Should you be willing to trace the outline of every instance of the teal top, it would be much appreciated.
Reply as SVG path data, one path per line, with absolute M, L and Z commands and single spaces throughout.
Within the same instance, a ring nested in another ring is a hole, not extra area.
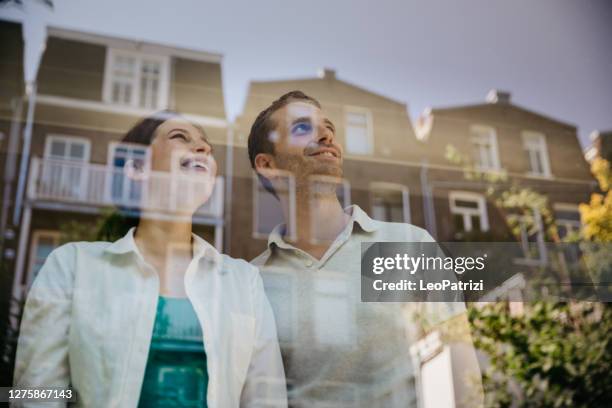
M 196 314 L 190 301 L 186 298 L 173 298 L 160 296 L 158 303 L 151 344 L 139 403 L 139 407 L 155 408 L 178 407 L 207 407 L 206 395 L 207 393 L 208 377 L 205 351 L 203 345 L 203 333 Z

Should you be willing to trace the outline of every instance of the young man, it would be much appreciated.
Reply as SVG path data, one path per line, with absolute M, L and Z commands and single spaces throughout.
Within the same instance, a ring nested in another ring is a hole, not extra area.
M 424 230 L 412 225 L 374 221 L 356 204 L 344 210 L 337 196 L 338 181 L 342 178 L 343 148 L 335 139 L 336 129 L 322 110 L 318 101 L 299 91 L 294 91 L 284 95 L 259 114 L 251 128 L 248 143 L 250 161 L 265 188 L 279 199 L 282 207 L 285 223 L 276 227 L 269 237 L 267 250 L 253 261 L 262 271 L 276 315 L 287 378 L 290 405 L 299 406 L 396 407 L 416 406 L 417 402 L 414 380 L 416 370 L 411 364 L 410 347 L 424 330 L 411 313 L 408 303 L 361 303 L 361 242 L 433 242 L 433 238 Z M 463 332 L 464 352 L 461 368 L 463 378 L 471 377 L 473 397 L 464 406 L 477 406 L 481 404 L 480 375 L 471 341 L 463 303 L 439 303 L 434 305 L 428 302 L 419 304 L 421 315 L 431 325 L 439 324 L 452 318 L 453 326 Z M 295 188 L 295 194 L 287 194 L 287 188 Z M 441 372 L 445 377 L 453 373 Z

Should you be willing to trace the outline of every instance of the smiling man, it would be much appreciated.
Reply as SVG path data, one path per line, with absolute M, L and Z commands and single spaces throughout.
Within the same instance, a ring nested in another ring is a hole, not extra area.
M 285 288 L 268 294 L 274 306 L 287 379 L 290 404 L 297 407 L 307 407 L 316 405 L 358 407 L 398 407 L 415 406 L 417 402 L 414 379 L 416 369 L 411 364 L 410 347 L 424 331 L 412 313 L 414 304 L 361 302 L 361 242 L 433 242 L 433 238 L 423 229 L 407 224 L 381 222 L 372 219 L 357 205 L 343 209 L 336 191 L 342 177 L 343 149 L 336 139 L 336 127 L 325 114 L 319 102 L 299 91 L 293 91 L 282 96 L 259 114 L 251 128 L 248 144 L 250 161 L 264 187 L 278 198 L 282 206 L 285 223 L 276 227 L 269 236 L 267 250 L 252 261 L 261 268 L 267 288 Z M 436 303 L 424 302 L 418 305 L 420 316 L 431 326 L 450 321 L 463 333 L 464 356 L 461 368 L 464 378 L 470 377 L 476 391 L 465 406 L 479 406 L 481 401 L 480 374 L 471 342 L 463 302 Z M 295 194 L 285 194 L 288 185 L 295 187 Z

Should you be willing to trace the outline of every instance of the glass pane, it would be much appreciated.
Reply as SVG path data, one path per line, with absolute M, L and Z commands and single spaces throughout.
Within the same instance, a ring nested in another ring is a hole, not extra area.
M 472 225 L 472 230 L 475 231 L 482 231 L 481 224 L 481 220 L 479 216 L 473 216 L 471 217 Z
M 365 128 L 356 127 L 350 126 L 352 127 L 347 127 L 346 142 L 347 152 L 353 154 L 366 154 L 370 153 L 370 146 L 368 138 L 367 131 Z
M 464 219 L 463 215 L 459 214 L 455 214 L 454 216 L 453 214 L 453 220 L 454 230 L 457 231 L 465 231 Z
M 351 112 L 347 113 L 347 124 L 350 125 L 355 125 L 363 127 L 367 127 L 367 115 L 364 113 L 360 113 Z
M 82 143 L 71 143 L 70 148 L 70 157 L 74 159 L 84 159 L 85 157 L 85 145 Z
M 455 199 L 454 202 L 455 206 L 457 207 L 474 209 L 478 209 L 478 202 L 476 201 L 467 200 L 463 199 Z
M 52 157 L 59 158 L 63 158 L 65 157 L 66 147 L 66 142 L 64 141 L 56 140 L 51 143 L 51 150 L 50 154 Z

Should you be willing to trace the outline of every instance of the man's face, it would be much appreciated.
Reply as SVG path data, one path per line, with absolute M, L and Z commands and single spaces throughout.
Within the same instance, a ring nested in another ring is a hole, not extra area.
M 342 177 L 342 160 L 343 154 L 342 147 L 335 141 L 335 128 L 333 124 L 318 107 L 304 101 L 295 101 L 274 112 L 270 119 L 276 124 L 269 136 L 275 147 L 274 162 L 276 168 L 291 172 L 296 178 L 303 179 L 316 175 Z

